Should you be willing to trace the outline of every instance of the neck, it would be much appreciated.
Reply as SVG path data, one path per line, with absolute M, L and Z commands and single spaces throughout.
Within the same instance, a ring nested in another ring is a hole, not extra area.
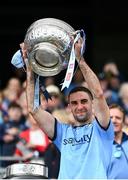
M 74 126 L 80 126 L 84 125 L 89 124 L 92 122 L 92 119 L 89 119 L 83 122 L 80 122 L 76 120 L 74 124 Z
M 120 132 L 115 133 L 115 138 L 114 138 L 117 143 L 120 144 L 121 144 L 123 133 L 122 131 Z

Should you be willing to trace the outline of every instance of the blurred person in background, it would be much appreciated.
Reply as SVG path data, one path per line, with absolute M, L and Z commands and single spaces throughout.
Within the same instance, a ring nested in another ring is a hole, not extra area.
M 0 90 L 0 125 L 3 121 L 3 114 L 4 112 L 2 108 L 3 96 L 3 92 L 4 91 Z
M 17 103 L 21 106 L 22 110 L 22 116 L 21 120 L 25 125 L 26 123 L 26 122 L 28 115 L 27 102 L 25 88 L 21 93 L 17 101 Z
M 113 59 L 109 59 L 111 60 L 107 60 L 105 63 L 103 67 L 103 72 L 105 73 L 109 73 L 109 72 L 113 74 L 118 76 L 119 75 L 119 71 L 118 67 L 116 63 Z
M 16 95 L 19 95 L 21 91 L 21 83 L 20 79 L 19 79 L 16 77 L 12 77 L 8 80 L 6 88 L 12 92 L 13 91 L 14 91 L 18 94 Z
M 25 122 L 22 121 L 23 111 L 22 113 L 22 108 L 18 103 L 14 102 L 10 104 L 8 108 L 8 112 L 9 122 L 10 124 L 11 122 L 12 126 L 17 128 L 21 131 L 26 129 L 27 127 L 25 123 Z
M 46 87 L 46 89 L 48 92 L 51 98 L 52 99 L 48 99 L 47 106 L 45 109 L 49 112 L 51 112 L 51 114 L 54 110 L 59 109 L 63 109 L 64 107 L 63 101 L 61 100 L 63 100 L 63 96 L 59 88 L 57 87 L 59 86 L 54 85 L 50 85 Z
M 15 147 L 16 149 L 16 144 L 18 140 L 18 136 L 20 132 L 21 131 L 26 128 L 28 128 L 23 124 L 21 123 L 22 111 L 21 107 L 16 103 L 11 103 L 8 108 L 8 115 L 7 113 L 8 119 L 6 117 L 6 121 L 2 121 L 4 122 L 0 125 L 0 140 L 2 149 L 1 152 L 1 156 L 12 156 L 14 155 Z M 2 166 L 4 167 L 9 166 L 7 165 L 14 163 L 11 161 L 2 161 Z
M 36 157 L 41 157 L 43 160 L 45 152 L 46 151 L 48 147 L 51 142 L 48 138 L 46 134 L 42 131 L 37 123 L 33 118 L 31 115 L 29 115 L 27 121 L 28 129 L 25 130 L 20 132 L 19 137 L 19 141 L 16 146 L 17 147 L 15 152 L 15 156 L 22 156 L 26 159 L 28 159 Z
M 97 75 L 100 82 L 101 86 L 103 90 L 104 95 L 106 99 L 108 105 L 115 103 L 118 103 L 119 101 L 119 97 L 118 92 L 116 92 L 109 88 L 109 83 L 106 75 L 103 71 L 102 73 L 100 73 Z
M 9 104 L 12 102 L 16 102 L 19 96 L 22 91 L 21 81 L 16 77 L 13 77 L 9 79 L 5 88 L 4 90 L 3 88 L 3 97 L 4 95 L 3 100 L 2 105 L 1 105 L 3 110 L 7 111 L 8 109 Z
M 109 106 L 110 110 L 110 116 L 114 125 L 114 131 L 115 135 L 113 145 L 113 152 L 111 160 L 110 167 L 108 174 L 109 175 L 108 178 L 111 179 L 128 179 L 128 134 L 127 136 L 125 132 L 123 132 L 123 125 L 125 117 L 125 112 L 122 107 L 117 104 L 113 104 Z
M 56 85 L 55 78 L 53 77 L 46 77 L 44 80 L 44 86 L 46 87 L 50 85 Z
M 128 82 L 125 82 L 121 84 L 119 91 L 119 95 L 120 99 L 119 104 L 124 110 L 126 115 L 125 117 L 124 124 L 124 128 L 123 128 L 126 133 L 128 134 Z
M 124 82 L 125 78 L 124 80 L 124 77 L 121 72 L 120 72 L 118 67 L 116 63 L 113 59 L 108 60 L 104 65 L 103 68 L 103 72 L 105 75 L 108 81 L 109 85 L 109 89 L 110 89 L 118 93 L 120 86 L 121 83 Z
M 127 116 L 128 116 L 128 82 L 123 82 L 125 83 L 122 83 L 119 90 L 120 104 L 123 108 L 124 109 Z
M 1 125 L 0 124 L 1 129 L 2 129 L 4 130 L 0 132 L 0 133 L 3 132 L 3 135 L 11 131 L 10 129 L 13 128 L 15 128 L 16 136 L 18 133 L 19 132 L 27 128 L 25 124 L 22 124 L 21 120 L 22 114 L 22 108 L 16 103 L 11 103 L 8 108 L 8 113 L 6 114 L 7 118 L 6 117 Z M 17 132 L 16 130 L 17 128 Z M 2 135 L 1 136 L 2 138 Z

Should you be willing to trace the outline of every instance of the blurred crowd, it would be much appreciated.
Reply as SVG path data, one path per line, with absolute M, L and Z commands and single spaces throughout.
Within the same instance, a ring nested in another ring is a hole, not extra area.
M 28 162 L 36 158 L 40 158 L 45 161 L 46 164 L 49 168 L 49 178 L 56 178 L 58 173 L 59 165 L 59 161 L 60 155 L 57 149 L 50 139 L 46 135 L 40 128 L 32 117 L 28 114 L 27 107 L 26 95 L 25 91 L 26 85 L 26 81 L 21 81 L 19 76 L 15 76 L 10 78 L 4 88 L 0 90 L 0 156 L 6 157 L 10 156 L 15 157 L 23 157 L 25 162 Z M 120 71 L 117 65 L 114 61 L 107 61 L 104 65 L 101 71 L 97 75 L 99 79 L 105 95 L 108 105 L 115 103 L 120 105 L 124 109 L 126 114 L 124 122 L 123 130 L 127 135 L 128 133 L 128 78 L 123 75 Z M 87 86 L 86 82 L 84 82 L 81 72 L 78 68 L 74 76 L 71 84 L 69 88 L 62 91 L 60 86 L 56 83 L 56 79 L 54 77 L 50 77 L 44 78 L 44 85 L 51 97 L 51 99 L 46 100 L 43 94 L 40 95 L 42 99 L 41 104 L 45 109 L 53 114 L 55 118 L 61 122 L 68 123 L 73 123 L 74 119 L 68 107 L 68 103 L 67 98 L 69 90 L 77 85 Z M 0 167 L 4 168 L 15 162 L 13 161 L 5 161 L 1 160 L 0 163 Z

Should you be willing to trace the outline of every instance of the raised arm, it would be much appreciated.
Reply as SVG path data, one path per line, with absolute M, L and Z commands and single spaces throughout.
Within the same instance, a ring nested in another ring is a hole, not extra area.
M 54 129 L 55 119 L 51 114 L 44 110 L 42 106 L 40 105 L 38 108 L 34 109 L 33 110 L 34 104 L 34 74 L 29 63 L 28 62 L 27 58 L 25 56 L 25 52 L 23 48 L 24 48 L 23 45 L 21 47 L 23 52 L 23 56 L 26 66 L 27 83 L 26 92 L 27 98 L 28 110 L 29 112 L 37 122 L 39 124 L 40 128 L 42 128 L 45 133 L 51 138 L 53 138 L 54 134 Z
M 104 97 L 102 88 L 101 88 L 99 80 L 96 75 L 92 70 L 87 64 L 84 58 L 85 57 L 81 57 L 80 52 L 82 40 L 81 39 L 77 42 L 79 43 L 76 43 L 75 48 L 76 55 L 79 65 L 80 68 L 82 73 L 85 80 L 88 85 L 89 88 L 93 95 L 94 100 L 93 101 L 94 111 L 95 115 L 97 118 L 99 122 L 102 127 L 107 128 L 108 126 L 110 117 L 109 110 L 105 97 Z

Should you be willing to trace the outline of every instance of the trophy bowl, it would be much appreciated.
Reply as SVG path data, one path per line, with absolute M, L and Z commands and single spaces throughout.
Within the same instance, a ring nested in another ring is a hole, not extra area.
M 72 41 L 71 37 L 75 31 L 69 24 L 61 20 L 53 18 L 43 18 L 45 19 L 40 19 L 31 24 L 27 31 L 27 32 L 24 39 L 24 43 L 27 50 L 27 53 L 28 59 L 33 71 L 37 74 L 41 76 L 54 76 L 67 67 L 70 56 L 72 45 Z

